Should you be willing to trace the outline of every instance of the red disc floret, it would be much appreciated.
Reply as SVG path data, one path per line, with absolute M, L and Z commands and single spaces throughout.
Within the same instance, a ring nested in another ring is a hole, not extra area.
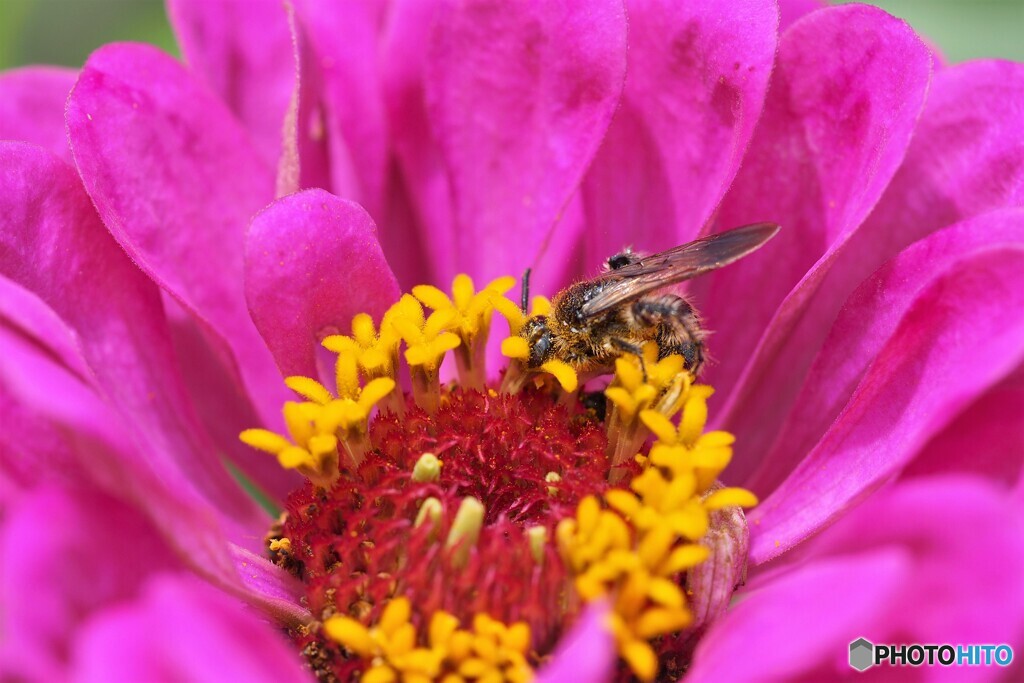
M 413 622 L 423 628 L 434 611 L 445 610 L 468 623 L 476 613 L 486 613 L 506 623 L 529 622 L 537 652 L 547 652 L 575 611 L 567 602 L 569 577 L 551 543 L 531 546 L 526 530 L 542 526 L 550 537 L 558 520 L 572 516 L 581 497 L 607 489 L 607 443 L 602 425 L 581 412 L 572 413 L 543 392 L 526 391 L 513 395 L 456 390 L 445 393 L 439 412 L 432 416 L 409 403 L 404 415 L 382 414 L 371 423 L 370 438 L 374 448 L 356 473 L 345 474 L 329 492 L 308 483 L 290 496 L 280 536 L 290 540 L 287 562 L 283 563 L 305 583 L 308 608 L 320 621 L 340 612 L 372 625 L 390 599 L 404 594 L 414 607 Z M 458 559 L 447 541 L 456 511 L 467 496 L 482 502 L 485 520 L 477 538 Z M 344 658 L 338 647 L 310 632 L 297 635 L 318 673 L 342 678 L 352 671 L 353 662 Z M 412 476 L 414 465 L 424 453 L 432 453 L 443 463 L 438 480 L 418 483 Z M 438 516 L 418 521 L 423 503 L 431 497 L 440 503 Z

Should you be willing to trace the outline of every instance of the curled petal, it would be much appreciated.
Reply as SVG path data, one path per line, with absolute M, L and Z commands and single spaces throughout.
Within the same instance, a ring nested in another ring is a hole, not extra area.
M 1008 209 L 984 215 L 938 232 L 910 247 L 878 271 L 854 292 L 841 310 L 810 369 L 805 382 L 778 431 L 780 435 L 771 448 L 758 453 L 760 465 L 748 483 L 758 492 L 769 493 L 810 452 L 843 409 L 875 357 L 889 347 L 889 339 L 922 292 L 939 276 L 953 277 L 964 265 L 963 259 L 1007 245 L 1024 246 L 1024 209 Z
M 1024 125 L 1024 67 L 1006 62 L 985 61 L 959 65 L 938 72 L 929 89 L 929 95 L 905 159 L 873 212 L 847 241 L 839 245 L 823 280 L 805 278 L 784 300 L 750 359 L 740 385 L 731 393 L 721 420 L 741 438 L 734 475 L 743 478 L 753 467 L 756 457 L 744 444 L 771 442 L 804 381 L 816 350 L 822 347 L 834 319 L 850 293 L 876 269 L 907 246 L 937 230 L 986 212 L 1021 204 L 1024 191 L 1024 143 L 1018 133 Z M 771 385 L 771 393 L 761 390 Z
M 246 290 L 252 318 L 284 375 L 317 376 L 316 350 L 327 335 L 348 332 L 353 317 L 360 313 L 368 313 L 379 320 L 385 310 L 399 298 L 398 286 L 377 242 L 375 224 L 360 206 L 321 190 L 309 190 L 280 199 L 255 217 L 250 227 L 246 249 Z
M 751 561 L 759 564 L 787 550 L 835 518 L 842 510 L 899 472 L 921 448 L 975 398 L 1009 374 L 1024 359 L 1024 289 L 1020 279 L 1024 269 L 1024 247 L 1005 246 L 965 257 L 934 278 L 916 297 L 860 381 L 845 407 L 813 450 L 751 515 Z M 970 359 L 970 372 L 963 372 L 965 359 Z
M 1001 382 L 992 387 L 929 442 L 903 473 L 901 477 L 915 477 L 945 473 L 972 473 L 990 478 L 1012 488 L 1024 474 L 1024 460 L 1021 456 L 1024 439 L 1024 365 L 1021 365 Z
M 1024 623 L 1024 589 L 1019 579 L 1024 569 L 1024 546 L 1020 534 L 1022 504 L 1007 492 L 969 477 L 931 477 L 903 483 L 876 494 L 804 547 L 799 560 L 755 580 L 733 608 L 700 642 L 687 681 L 789 679 L 822 680 L 836 678 L 837 671 L 848 672 L 846 659 L 849 643 L 862 636 L 876 643 L 1017 643 Z M 998 671 L 977 669 L 980 678 Z

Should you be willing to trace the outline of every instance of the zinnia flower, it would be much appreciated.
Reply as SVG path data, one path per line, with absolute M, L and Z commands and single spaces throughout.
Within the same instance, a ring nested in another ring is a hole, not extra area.
M 144 44 L 102 46 L 78 72 L 32 67 L 0 77 L 0 335 L 0 388 L 7 417 L 2 444 L 3 675 L 25 679 L 208 678 L 423 680 L 769 679 L 842 677 L 849 641 L 1020 644 L 1024 617 L 1021 456 L 1024 451 L 1024 66 L 994 60 L 948 66 L 904 23 L 873 7 L 789 1 L 517 3 L 487 1 L 223 3 L 177 0 L 168 5 L 188 66 Z M 699 379 L 654 346 L 621 356 L 606 391 L 559 358 L 531 368 L 523 324 L 551 304 L 541 297 L 522 311 L 511 278 L 532 267 L 534 292 L 551 296 L 628 245 L 651 253 L 735 226 L 767 220 L 783 229 L 755 255 L 689 283 L 713 361 Z M 237 479 L 287 513 L 276 523 Z

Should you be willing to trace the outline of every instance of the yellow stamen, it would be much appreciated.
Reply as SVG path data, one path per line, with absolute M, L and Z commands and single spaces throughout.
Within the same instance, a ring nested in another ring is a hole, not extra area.
M 632 458 L 649 435 L 644 423 L 640 419 L 641 413 L 653 411 L 665 418 L 665 422 L 679 411 L 683 400 L 690 392 L 690 376 L 685 371 L 685 362 L 681 355 L 672 355 L 660 360 L 658 345 L 654 342 L 648 342 L 642 348 L 642 358 L 628 353 L 617 359 L 615 377 L 604 393 L 611 407 L 606 421 L 609 439 L 608 453 L 615 467 Z
M 310 378 L 301 376 L 292 376 L 285 379 L 285 383 L 288 388 L 307 400 L 322 405 L 330 402 L 333 398 L 332 394 L 320 383 Z
M 495 300 L 515 285 L 515 280 L 508 276 L 496 279 L 477 293 L 471 278 L 463 273 L 453 279 L 451 298 L 437 287 L 422 285 L 413 288 L 413 296 L 436 313 L 445 312 L 450 318 L 450 328 L 459 339 L 461 344 L 454 348 L 460 382 L 464 387 L 482 390 L 486 382 L 485 350 Z
M 415 299 L 403 299 L 403 314 L 395 316 L 393 323 L 395 329 L 407 346 L 404 356 L 410 368 L 414 400 L 418 405 L 429 413 L 435 413 L 440 403 L 440 390 L 438 369 L 446 353 L 460 345 L 461 341 L 458 335 L 448 330 L 457 323 L 457 312 L 453 307 L 434 311 L 429 317 L 424 318 L 421 304 Z
M 285 422 L 292 440 L 264 429 L 247 429 L 240 434 L 240 440 L 253 447 L 276 456 L 280 465 L 286 469 L 295 469 L 322 488 L 330 488 L 339 477 L 338 460 L 338 439 L 334 434 L 316 429 L 316 424 L 325 408 L 317 403 L 309 402 L 305 403 L 287 402 L 283 409 Z
M 399 681 L 426 682 L 438 680 L 450 682 L 467 678 L 483 681 L 525 683 L 532 679 L 533 672 L 526 659 L 531 647 L 532 637 L 529 626 L 522 621 L 507 625 L 484 614 L 477 614 L 468 628 L 461 628 L 459 620 L 448 612 L 436 611 L 430 617 L 425 634 L 420 634 L 411 620 L 413 607 L 407 598 L 400 596 L 391 600 L 374 626 L 368 627 L 350 617 L 338 615 L 328 618 L 322 626 L 325 635 L 370 664 L 361 677 L 361 681 Z

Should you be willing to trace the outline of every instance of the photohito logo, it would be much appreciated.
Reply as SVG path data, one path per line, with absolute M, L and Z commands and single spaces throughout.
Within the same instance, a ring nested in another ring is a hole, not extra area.
M 885 644 L 874 644 L 862 637 L 849 644 L 849 666 L 858 671 L 864 671 L 873 666 L 885 663 L 895 666 L 920 666 L 924 665 L 955 666 L 1008 666 L 1013 660 L 1014 653 L 1011 646 L 1004 644 L 913 644 L 905 645 Z

